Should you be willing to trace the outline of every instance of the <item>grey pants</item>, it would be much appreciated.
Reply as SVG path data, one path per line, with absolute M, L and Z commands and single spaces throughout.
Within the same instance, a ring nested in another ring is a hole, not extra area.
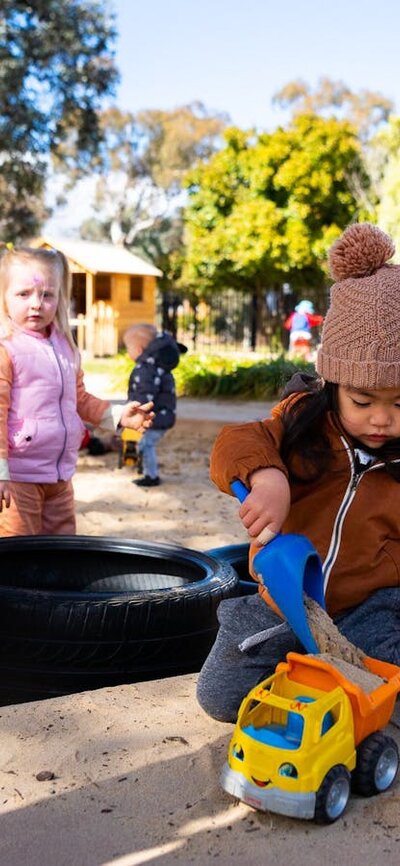
M 241 701 L 256 684 L 273 673 L 277 663 L 284 660 L 289 651 L 304 652 L 303 647 L 287 624 L 283 623 L 258 594 L 223 600 L 218 607 L 219 630 L 215 643 L 199 674 L 197 689 L 198 701 L 207 714 L 220 721 L 235 722 Z M 335 619 L 336 625 L 345 636 L 368 655 L 400 666 L 400 587 L 378 590 L 362 604 Z M 261 642 L 251 646 L 251 635 L 270 629 L 270 635 Z

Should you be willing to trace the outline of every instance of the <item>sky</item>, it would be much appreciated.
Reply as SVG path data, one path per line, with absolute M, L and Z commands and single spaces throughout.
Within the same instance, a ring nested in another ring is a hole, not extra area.
M 285 117 L 272 103 L 272 96 L 288 82 L 300 78 L 314 87 L 321 76 L 342 81 L 356 92 L 363 89 L 378 91 L 394 101 L 396 113 L 400 112 L 400 3 L 395 0 L 263 0 L 125 0 L 111 0 L 110 6 L 115 9 L 118 38 L 116 60 L 121 76 L 116 102 L 122 108 L 133 112 L 149 108 L 170 109 L 199 99 L 210 109 L 227 112 L 236 126 L 273 130 Z
M 116 27 L 119 34 L 116 46 L 116 64 L 120 72 L 120 82 L 112 102 L 121 108 L 135 113 L 142 109 L 171 109 L 195 101 L 202 101 L 208 110 L 227 113 L 233 124 L 246 129 L 273 130 L 290 116 L 272 104 L 273 96 L 289 81 L 301 79 L 314 88 L 322 76 L 342 81 L 356 93 L 364 89 L 379 92 L 393 101 L 395 114 L 400 113 L 400 0 L 314 0 L 170 0 L 108 0 L 116 15 Z M 75 234 L 79 223 L 90 215 L 90 180 L 79 191 L 75 191 L 71 204 L 59 210 L 46 226 L 46 232 Z

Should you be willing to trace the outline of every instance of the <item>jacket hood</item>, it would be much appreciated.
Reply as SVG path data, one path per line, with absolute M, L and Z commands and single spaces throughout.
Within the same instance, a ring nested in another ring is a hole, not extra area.
M 173 370 L 179 363 L 181 352 L 179 346 L 173 337 L 166 333 L 161 333 L 148 345 L 137 360 L 141 362 L 145 361 L 150 362 L 153 358 L 155 364 L 162 367 L 168 371 Z

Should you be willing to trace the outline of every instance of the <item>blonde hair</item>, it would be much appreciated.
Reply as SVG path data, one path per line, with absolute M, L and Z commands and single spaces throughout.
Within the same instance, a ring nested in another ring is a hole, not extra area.
M 67 260 L 63 253 L 54 249 L 35 248 L 27 246 L 15 248 L 2 243 L 0 251 L 0 324 L 3 337 L 11 336 L 11 327 L 6 304 L 6 292 L 9 286 L 12 265 L 16 262 L 25 263 L 37 261 L 58 276 L 60 289 L 57 308 L 54 321 L 58 329 L 66 338 L 72 349 L 76 352 L 76 346 L 73 339 L 68 319 L 68 308 L 71 290 L 71 275 Z
M 145 339 L 148 343 L 155 339 L 157 335 L 157 329 L 154 325 L 147 323 L 138 323 L 130 326 L 124 333 L 123 338 L 125 345 L 131 337 L 135 337 L 137 336 Z

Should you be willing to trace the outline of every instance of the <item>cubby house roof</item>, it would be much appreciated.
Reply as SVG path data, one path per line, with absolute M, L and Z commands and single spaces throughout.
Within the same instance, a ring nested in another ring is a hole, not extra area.
M 52 247 L 61 251 L 69 261 L 74 263 L 81 269 L 92 274 L 103 273 L 122 274 L 161 277 L 163 272 L 137 255 L 130 252 L 123 247 L 103 242 L 95 242 L 44 236 L 35 240 L 34 245 L 38 247 L 43 246 Z

